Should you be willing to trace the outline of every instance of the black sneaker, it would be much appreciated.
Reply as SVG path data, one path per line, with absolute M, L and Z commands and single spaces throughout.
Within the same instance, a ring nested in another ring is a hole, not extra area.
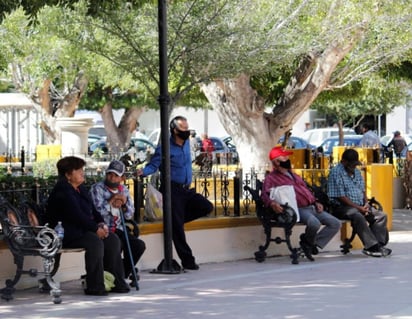
M 130 288 L 125 286 L 123 287 L 113 287 L 110 291 L 110 292 L 115 293 L 128 293 L 130 292 Z
M 136 280 L 134 280 L 134 276 L 132 273 L 128 278 L 129 280 L 134 281 Z M 136 278 L 138 282 L 140 279 L 140 274 L 139 276 L 138 272 L 136 272 Z
M 85 289 L 84 292 L 86 295 L 99 296 L 107 296 L 108 294 L 108 292 L 104 290 L 99 290 Z
M 300 242 L 300 246 L 304 254 L 308 260 L 313 261 L 315 260 L 312 255 L 312 248 L 313 246 L 307 243 L 306 238 L 305 240 L 304 234 L 301 234 L 300 237 L 301 241 Z
M 362 253 L 368 256 L 377 257 L 385 257 L 389 256 L 392 252 L 392 250 L 388 248 L 384 247 L 380 247 L 377 249 L 364 249 L 363 248 Z
M 363 249 L 362 252 L 364 254 L 368 256 L 377 257 L 385 257 L 390 255 L 392 251 L 392 250 L 383 246 L 377 245 L 375 245 L 367 249 Z
M 385 247 L 381 247 L 381 249 L 382 257 L 386 257 L 390 255 L 391 255 L 392 251 L 391 249 Z
M 364 254 L 368 256 L 377 257 L 382 257 L 382 252 L 380 251 L 371 250 L 367 249 L 363 249 L 362 252 Z
M 319 250 L 317 246 L 315 244 L 312 248 L 312 250 L 311 254 L 314 255 L 318 255 L 319 254 Z
M 182 264 L 183 268 L 183 269 L 194 270 L 199 270 L 199 265 L 193 262 L 193 263 L 186 264 Z

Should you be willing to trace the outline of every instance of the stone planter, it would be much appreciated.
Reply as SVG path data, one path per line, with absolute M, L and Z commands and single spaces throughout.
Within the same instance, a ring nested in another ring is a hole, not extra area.
M 83 157 L 87 155 L 88 149 L 88 132 L 90 128 L 94 125 L 93 118 L 64 118 L 57 118 L 56 122 L 56 126 L 60 129 L 61 134 L 60 138 L 60 142 L 62 146 L 62 156 L 78 156 Z
M 403 185 L 403 178 L 401 177 L 394 177 L 393 180 L 393 208 L 396 209 L 400 209 L 405 207 L 406 205 L 406 193 L 405 189 Z

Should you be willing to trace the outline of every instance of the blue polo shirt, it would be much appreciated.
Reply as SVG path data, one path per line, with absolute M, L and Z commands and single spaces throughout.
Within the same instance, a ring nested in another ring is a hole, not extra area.
M 190 143 L 187 139 L 182 146 L 176 144 L 172 136 L 170 138 L 170 158 L 171 180 L 173 182 L 180 184 L 190 185 L 192 181 L 192 163 L 190 149 Z M 143 176 L 147 176 L 155 173 L 158 169 L 162 171 L 161 165 L 162 157 L 161 144 L 156 149 L 154 154 L 149 163 L 144 167 L 143 172 Z

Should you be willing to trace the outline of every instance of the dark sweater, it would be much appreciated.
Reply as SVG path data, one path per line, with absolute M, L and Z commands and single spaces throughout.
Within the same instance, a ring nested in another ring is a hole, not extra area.
M 61 220 L 65 231 L 63 242 L 63 247 L 71 242 L 72 240 L 80 238 L 88 231 L 96 232 L 98 228 L 99 223 L 104 222 L 102 217 L 94 208 L 88 191 L 84 185 L 82 185 L 76 190 L 65 180 L 59 180 L 56 184 L 51 193 L 48 200 L 47 211 L 47 220 L 52 228 Z

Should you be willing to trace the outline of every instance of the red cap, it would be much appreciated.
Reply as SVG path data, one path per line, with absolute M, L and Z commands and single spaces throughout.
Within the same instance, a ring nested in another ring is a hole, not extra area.
M 269 154 L 269 156 L 270 162 L 278 157 L 283 156 L 288 156 L 293 154 L 293 152 L 292 151 L 288 151 L 283 149 L 282 146 L 276 146 L 272 148 Z

